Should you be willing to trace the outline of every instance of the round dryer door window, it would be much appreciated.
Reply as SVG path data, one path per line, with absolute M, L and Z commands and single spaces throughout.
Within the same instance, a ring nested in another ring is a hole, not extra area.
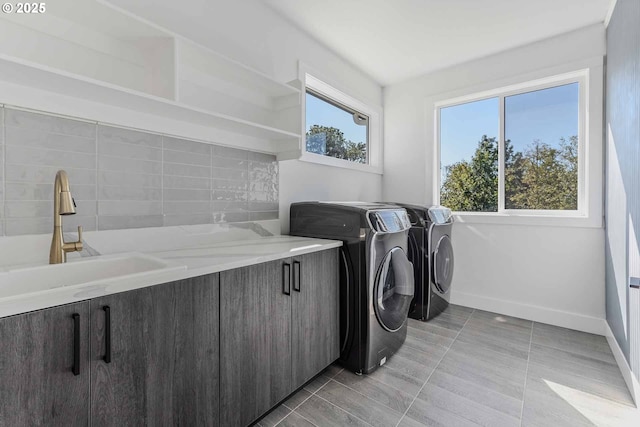
M 380 323 L 386 330 L 393 332 L 399 330 L 405 323 L 414 293 L 413 265 L 408 260 L 405 252 L 399 247 L 395 247 L 387 253 L 380 266 L 376 278 L 374 293 L 374 302 L 375 312 Z
M 454 265 L 453 248 L 450 237 L 448 235 L 444 235 L 438 241 L 433 254 L 433 282 L 438 291 L 443 294 L 447 292 L 451 285 Z

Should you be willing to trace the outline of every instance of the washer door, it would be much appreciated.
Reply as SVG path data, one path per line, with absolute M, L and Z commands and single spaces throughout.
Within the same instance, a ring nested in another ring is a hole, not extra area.
M 453 248 L 450 237 L 447 235 L 443 235 L 438 241 L 433 254 L 433 282 L 436 289 L 443 294 L 447 293 L 451 285 L 454 265 Z
M 399 330 L 405 323 L 414 293 L 414 287 L 413 266 L 408 260 L 405 252 L 399 247 L 394 247 L 385 256 L 378 270 L 376 277 L 374 291 L 374 306 L 376 315 L 382 327 L 391 332 Z

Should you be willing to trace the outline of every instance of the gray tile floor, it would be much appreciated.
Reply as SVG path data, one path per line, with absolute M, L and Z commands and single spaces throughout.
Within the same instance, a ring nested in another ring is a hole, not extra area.
M 410 320 L 407 339 L 404 346 L 382 367 L 369 376 L 359 376 L 332 365 L 320 376 L 290 398 L 259 422 L 259 426 L 351 426 L 412 427 L 435 426 L 451 427 L 478 426 L 539 426 L 544 427 L 567 426 L 640 426 L 640 414 L 634 405 L 605 338 L 598 336 L 459 306 L 450 306 L 445 313 L 427 323 Z

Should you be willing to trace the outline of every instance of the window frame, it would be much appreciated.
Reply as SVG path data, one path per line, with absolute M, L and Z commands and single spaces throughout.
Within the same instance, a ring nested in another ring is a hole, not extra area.
M 371 173 L 382 174 L 383 169 L 382 136 L 382 108 L 366 103 L 347 94 L 306 71 L 301 67 L 301 85 L 302 107 L 300 154 L 299 160 L 313 163 Z M 348 112 L 351 111 L 359 113 L 368 117 L 367 144 L 367 157 L 368 163 L 364 164 L 306 151 L 306 133 L 307 129 L 306 116 L 306 95 L 307 89 L 315 96 L 331 104 Z
M 478 222 L 499 223 L 510 217 L 542 219 L 541 223 L 554 223 L 549 221 L 558 218 L 575 218 L 584 219 L 589 217 L 589 204 L 587 198 L 589 167 L 587 160 L 589 133 L 588 125 L 589 69 L 577 71 L 473 93 L 441 100 L 434 103 L 434 173 L 433 177 L 434 189 L 434 201 L 440 205 L 441 172 L 440 109 L 493 98 L 499 99 L 498 155 L 498 212 L 472 212 L 462 211 L 454 212 L 457 218 L 463 222 Z M 511 96 L 552 88 L 577 82 L 579 88 L 578 109 L 578 203 L 577 210 L 505 209 L 505 169 L 504 158 L 505 136 L 505 98 Z

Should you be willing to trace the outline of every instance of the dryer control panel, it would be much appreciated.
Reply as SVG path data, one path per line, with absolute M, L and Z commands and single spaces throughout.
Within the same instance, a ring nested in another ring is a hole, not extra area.
M 453 218 L 452 213 L 450 209 L 442 206 L 433 207 L 429 208 L 428 213 L 430 221 L 436 225 L 453 223 Z
M 389 233 L 400 232 L 411 228 L 411 224 L 408 215 L 404 209 L 386 209 L 382 210 L 376 210 L 368 212 L 368 218 L 372 229 L 379 233 Z

